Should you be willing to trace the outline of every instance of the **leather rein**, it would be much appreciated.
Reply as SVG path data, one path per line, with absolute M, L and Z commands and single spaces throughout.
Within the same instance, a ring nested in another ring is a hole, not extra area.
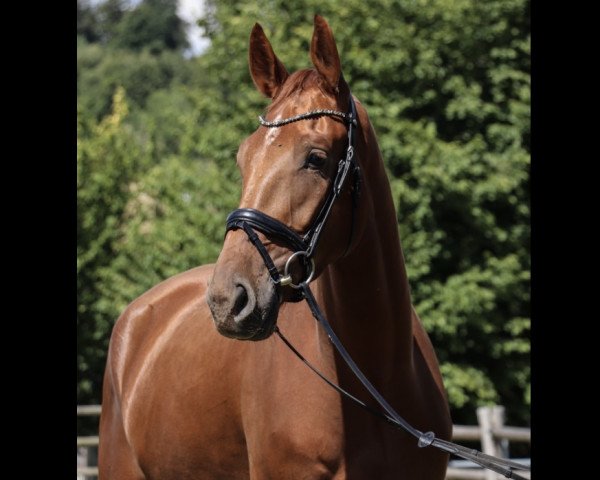
M 385 413 L 368 405 L 329 380 L 305 359 L 301 354 L 283 335 L 276 325 L 275 331 L 289 349 L 326 383 L 357 405 L 399 429 L 403 430 L 416 438 L 418 447 L 422 448 L 431 446 L 475 463 L 510 478 L 521 480 L 527 480 L 513 470 L 530 470 L 530 467 L 512 461 L 491 456 L 436 437 L 432 431 L 422 432 L 412 426 L 391 407 L 365 376 L 348 353 L 320 309 L 308 285 L 313 278 L 315 267 L 313 258 L 319 239 L 335 201 L 340 195 L 351 171 L 354 178 L 353 194 L 352 228 L 348 248 L 352 241 L 354 226 L 354 215 L 360 184 L 360 170 L 354 154 L 355 129 L 358 125 L 355 101 L 350 93 L 349 113 L 332 110 L 315 110 L 280 120 L 268 121 L 259 115 L 260 124 L 267 128 L 278 128 L 293 122 L 325 116 L 341 118 L 348 126 L 348 144 L 345 157 L 340 160 L 333 185 L 324 203 L 311 226 L 304 235 L 300 235 L 278 220 L 260 211 L 249 208 L 236 209 L 228 215 L 226 222 L 226 232 L 242 228 L 261 256 L 275 285 L 288 286 L 300 290 L 314 317 L 323 327 L 334 346 L 353 373 L 367 389 Z M 255 231 L 259 231 L 269 238 L 275 238 L 289 246 L 294 252 L 286 262 L 283 275 L 279 272 L 267 250 Z M 303 264 L 306 278 L 294 285 L 289 269 L 293 259 L 299 259 Z

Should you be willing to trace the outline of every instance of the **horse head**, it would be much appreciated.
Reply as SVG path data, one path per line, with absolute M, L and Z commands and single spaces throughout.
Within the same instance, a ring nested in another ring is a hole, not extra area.
M 250 36 L 249 63 L 251 76 L 258 90 L 272 100 L 260 125 L 239 147 L 237 161 L 243 180 L 240 207 L 228 221 L 228 231 L 209 286 L 207 299 L 216 327 L 221 334 L 237 339 L 262 340 L 273 334 L 281 302 L 301 300 L 299 291 L 291 287 L 310 278 L 317 278 L 326 267 L 349 252 L 356 234 L 354 205 L 357 195 L 357 182 L 345 179 L 350 176 L 356 181 L 358 168 L 351 156 L 353 152 L 351 129 L 356 127 L 354 105 L 349 88 L 342 75 L 340 59 L 331 29 L 323 18 L 315 16 L 310 55 L 314 67 L 290 74 L 276 55 L 261 26 L 256 23 Z M 341 160 L 347 160 L 344 172 Z M 304 252 L 289 260 L 298 251 Z

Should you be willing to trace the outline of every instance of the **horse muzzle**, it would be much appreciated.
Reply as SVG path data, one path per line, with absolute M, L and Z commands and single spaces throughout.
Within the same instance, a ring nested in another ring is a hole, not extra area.
M 227 337 L 242 340 L 262 340 L 268 338 L 274 331 L 279 311 L 280 299 L 275 286 L 271 281 L 268 275 L 260 275 L 251 281 L 241 271 L 233 271 L 226 265 L 217 264 L 213 278 L 208 288 L 206 300 L 212 314 L 215 325 L 219 333 Z

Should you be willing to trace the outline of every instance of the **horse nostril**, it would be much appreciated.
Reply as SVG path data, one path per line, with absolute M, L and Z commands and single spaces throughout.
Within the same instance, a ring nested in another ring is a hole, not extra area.
M 232 312 L 234 316 L 238 316 L 247 305 L 248 303 L 248 293 L 246 289 L 243 285 L 237 284 L 235 288 L 234 296 L 235 294 L 235 299 L 233 307 Z

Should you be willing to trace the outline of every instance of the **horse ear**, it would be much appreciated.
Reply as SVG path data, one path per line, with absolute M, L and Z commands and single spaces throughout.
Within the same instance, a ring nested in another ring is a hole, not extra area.
M 279 88 L 285 81 L 289 75 L 285 67 L 277 57 L 260 24 L 256 23 L 253 28 L 250 36 L 249 55 L 249 61 L 250 71 L 253 81 L 260 92 L 264 94 L 266 97 L 273 98 Z
M 318 72 L 324 77 L 329 88 L 335 93 L 339 91 L 338 86 L 340 81 L 341 71 L 341 65 L 339 56 L 332 31 L 325 19 L 319 15 L 315 15 L 314 20 L 314 28 L 310 51 L 311 59 Z

